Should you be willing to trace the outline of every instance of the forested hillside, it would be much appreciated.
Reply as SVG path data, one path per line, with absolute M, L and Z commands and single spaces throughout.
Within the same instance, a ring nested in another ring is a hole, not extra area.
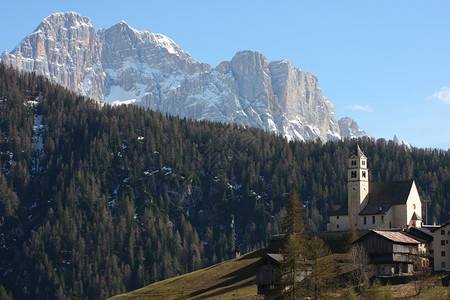
M 309 230 L 325 230 L 327 214 L 346 200 L 346 165 L 348 156 L 355 147 L 355 141 L 319 142 L 289 142 L 284 138 L 255 129 L 246 129 L 233 125 L 182 119 L 132 106 L 104 106 L 76 95 L 34 74 L 21 74 L 0 64 L 0 207 L 0 284 L 16 298 L 43 299 L 68 298 L 75 290 L 81 299 L 98 299 L 131 290 L 159 280 L 190 271 L 230 258 L 232 241 L 230 228 L 231 214 L 235 216 L 237 244 L 243 252 L 265 246 L 267 235 L 280 232 L 281 213 L 286 193 L 296 187 L 305 205 Z M 422 199 L 430 199 L 429 220 L 439 222 L 447 221 L 450 208 L 450 160 L 448 151 L 425 149 L 408 150 L 392 142 L 364 139 L 358 143 L 368 158 L 371 181 L 415 178 Z

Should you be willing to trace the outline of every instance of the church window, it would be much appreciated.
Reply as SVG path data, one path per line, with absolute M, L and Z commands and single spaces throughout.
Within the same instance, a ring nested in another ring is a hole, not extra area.
M 372 216 L 372 223 L 375 224 L 375 216 Z
M 364 224 L 367 224 L 367 220 L 365 215 L 364 218 Z
M 352 160 L 351 163 L 351 165 L 356 165 L 356 161 L 354 160 Z
M 339 216 L 335 217 L 338 219 L 339 219 Z
M 381 219 L 381 223 L 384 223 L 384 216 L 382 214 Z
M 337 224 L 337 229 L 339 229 L 339 224 Z
M 364 170 L 362 173 L 362 177 L 365 178 L 366 178 L 366 172 Z
M 357 175 L 356 171 L 352 171 L 351 174 L 351 178 L 356 178 L 357 176 L 355 175 Z
M 363 159 L 362 163 L 363 167 L 365 165 L 365 161 Z

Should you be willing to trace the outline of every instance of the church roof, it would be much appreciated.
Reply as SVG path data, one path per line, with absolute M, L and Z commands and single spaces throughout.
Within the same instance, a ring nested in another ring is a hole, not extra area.
M 359 214 L 362 215 L 385 214 L 393 205 L 406 204 L 413 184 L 413 180 L 408 180 L 404 181 L 378 182 L 369 184 L 369 200 L 366 206 Z M 348 201 L 346 198 L 339 209 L 329 215 L 348 215 Z
M 367 158 L 362 151 L 359 146 L 359 144 L 357 144 L 356 147 L 355 151 L 352 152 L 351 157 L 351 158 L 355 157 L 360 158 L 362 157 Z
M 348 200 L 346 199 L 344 200 L 340 208 L 333 212 L 328 215 L 331 215 L 335 216 L 338 215 L 348 215 Z
M 369 188 L 369 199 L 368 203 L 365 207 L 360 213 L 360 215 L 385 214 L 393 205 L 406 204 L 413 184 L 413 180 L 407 180 L 405 181 L 398 181 L 384 182 L 370 183 Z
M 414 212 L 412 217 L 411 220 L 423 220 L 415 213 L 417 212 Z

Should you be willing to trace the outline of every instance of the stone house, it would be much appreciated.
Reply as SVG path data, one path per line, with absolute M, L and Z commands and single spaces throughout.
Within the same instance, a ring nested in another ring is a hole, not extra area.
M 434 266 L 434 270 L 437 271 L 450 270 L 450 222 L 447 222 L 446 224 L 434 230 L 433 251 Z

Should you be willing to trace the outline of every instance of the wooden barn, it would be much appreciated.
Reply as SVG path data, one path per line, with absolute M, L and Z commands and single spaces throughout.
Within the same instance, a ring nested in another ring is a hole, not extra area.
M 276 270 L 280 265 L 280 263 L 283 259 L 283 254 L 265 254 L 261 259 L 257 261 L 256 279 L 256 283 L 258 287 L 258 294 L 263 295 L 268 295 L 274 290 L 277 283 L 275 276 Z
M 407 273 L 413 273 L 414 269 L 414 265 L 420 258 L 419 248 L 421 242 L 409 236 L 402 232 L 388 231 L 370 230 L 369 232 L 354 242 L 354 244 L 361 244 L 366 250 L 370 259 L 370 263 L 374 265 L 375 275 L 384 276 Z

